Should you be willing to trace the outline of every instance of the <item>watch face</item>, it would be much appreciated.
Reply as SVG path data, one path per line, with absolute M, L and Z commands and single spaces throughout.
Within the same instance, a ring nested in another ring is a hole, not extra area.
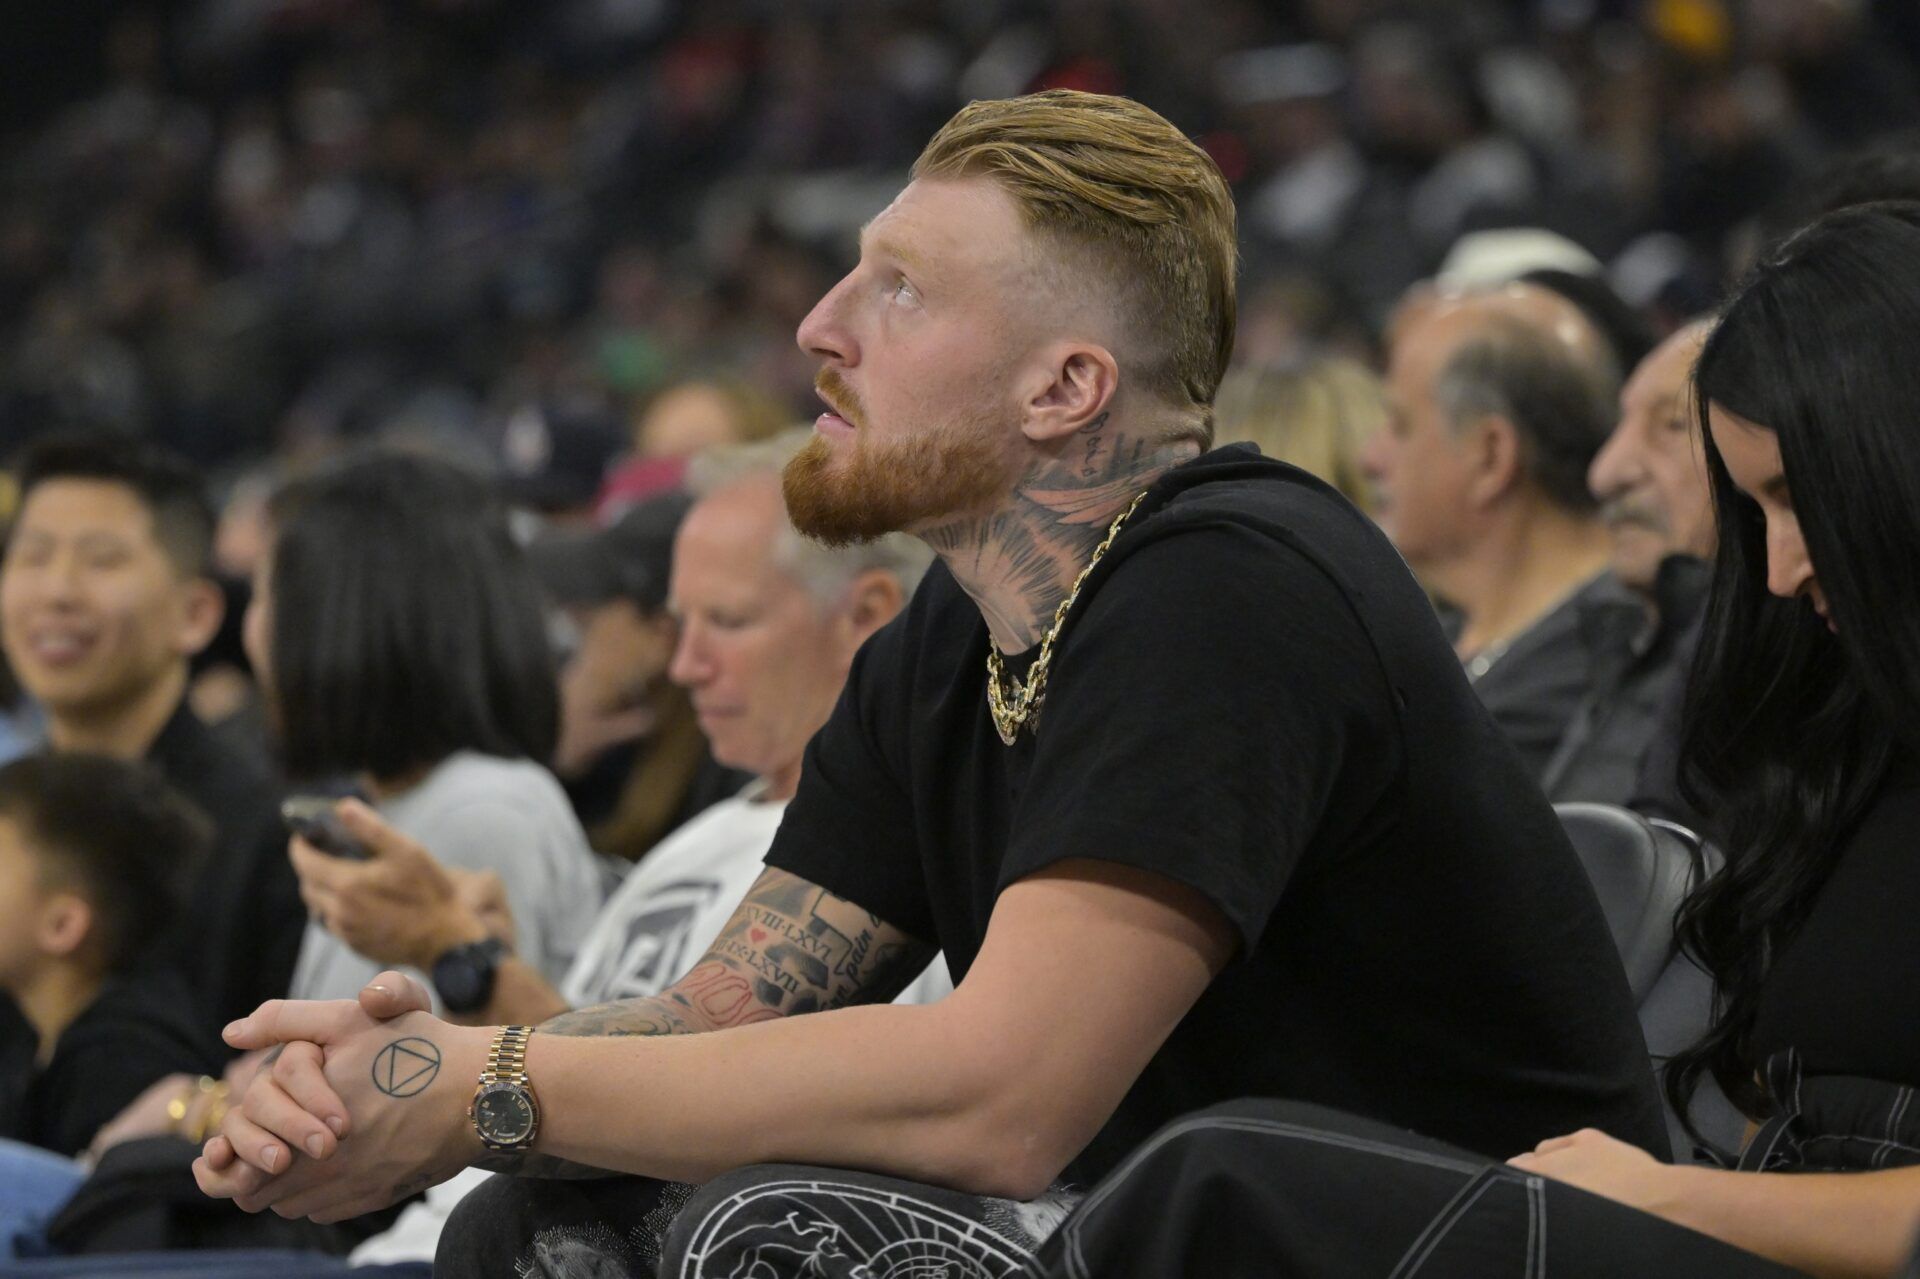
M 483 1140 L 491 1144 L 509 1146 L 521 1144 L 532 1137 L 537 1121 L 537 1112 L 531 1095 L 521 1086 L 511 1083 L 494 1083 L 481 1092 L 473 1102 L 473 1115 L 476 1128 Z

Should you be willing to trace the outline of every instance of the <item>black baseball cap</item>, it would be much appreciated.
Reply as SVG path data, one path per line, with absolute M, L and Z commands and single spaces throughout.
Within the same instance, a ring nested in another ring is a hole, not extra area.
M 608 527 L 590 532 L 556 532 L 537 539 L 527 547 L 527 558 L 536 576 L 551 599 L 559 605 L 593 605 L 621 598 L 631 599 L 650 612 L 665 606 L 674 537 L 692 501 L 685 493 L 676 491 L 652 497 L 631 507 Z

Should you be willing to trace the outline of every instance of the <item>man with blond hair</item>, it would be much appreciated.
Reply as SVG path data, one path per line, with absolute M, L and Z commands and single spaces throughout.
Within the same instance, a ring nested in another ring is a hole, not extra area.
M 813 741 L 763 873 L 701 965 L 662 996 L 575 1012 L 537 1029 L 448 1026 L 393 974 L 352 1004 L 270 1004 L 229 1031 L 236 1045 L 287 1044 L 196 1165 L 202 1187 L 252 1208 L 331 1219 L 365 1211 L 475 1162 L 517 1173 L 479 1188 L 448 1226 L 438 1264 L 465 1274 L 1014 1274 L 1051 1223 L 1036 1199 L 1063 1182 L 1084 1188 L 1174 1115 L 1236 1096 L 1296 1097 L 1359 1112 L 1502 1156 L 1582 1124 L 1665 1146 L 1650 1070 L 1604 921 L 1552 814 L 1483 717 L 1416 584 L 1372 525 L 1324 484 L 1242 447 L 1202 455 L 1234 325 L 1233 204 L 1213 162 L 1160 116 L 1126 99 L 1056 92 L 967 106 L 930 142 L 903 193 L 864 229 L 859 262 L 800 326 L 829 410 L 785 478 L 795 527 L 829 543 L 914 532 L 940 556 L 907 612 L 861 649 L 835 712 Z M 958 989 L 927 1007 L 885 1005 L 939 946 Z

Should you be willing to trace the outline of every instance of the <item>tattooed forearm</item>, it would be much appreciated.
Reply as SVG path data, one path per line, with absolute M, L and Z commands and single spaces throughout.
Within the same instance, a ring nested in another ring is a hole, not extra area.
M 662 996 L 586 1007 L 557 1015 L 541 1024 L 539 1030 L 549 1034 L 587 1037 L 600 1036 L 648 1036 L 693 1033 L 700 1028 L 688 1021 L 674 1005 Z
M 659 996 L 578 1009 L 552 1018 L 539 1028 L 543 1033 L 576 1036 L 644 1036 L 707 1033 L 809 1012 L 892 1000 L 931 959 L 933 948 L 908 936 L 871 913 L 787 872 L 766 869 L 698 965 Z M 531 1152 L 495 1151 L 485 1155 L 474 1165 L 487 1170 L 540 1178 L 592 1178 L 614 1175 L 607 1171 Z
M 926 963 L 932 951 L 863 909 L 793 875 L 771 869 L 764 873 L 699 963 L 662 995 L 579 1009 L 551 1019 L 540 1027 L 545 1033 L 584 1036 L 646 1036 L 711 1032 L 785 1016 L 893 999 Z

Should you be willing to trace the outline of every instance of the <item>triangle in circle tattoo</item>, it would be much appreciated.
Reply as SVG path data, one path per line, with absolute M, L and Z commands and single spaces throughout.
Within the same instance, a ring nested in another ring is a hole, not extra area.
M 372 1064 L 372 1074 L 375 1085 L 384 1094 L 399 1098 L 409 1097 L 425 1090 L 438 1074 L 442 1061 L 438 1048 L 430 1041 L 417 1037 L 407 1037 L 390 1043 L 377 1054 Z

